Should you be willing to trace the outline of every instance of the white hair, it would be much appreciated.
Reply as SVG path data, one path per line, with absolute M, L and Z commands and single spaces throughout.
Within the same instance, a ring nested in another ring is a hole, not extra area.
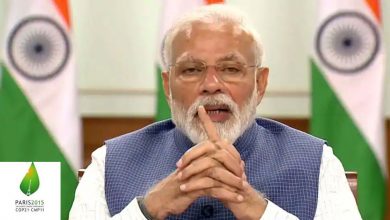
M 224 104 L 228 106 L 232 114 L 232 116 L 227 120 L 223 122 L 215 122 L 214 124 L 218 134 L 222 139 L 226 139 L 228 142 L 233 143 L 252 125 L 255 120 L 256 114 L 257 98 L 258 100 L 257 86 L 255 86 L 250 97 L 246 101 L 241 110 L 231 97 L 225 94 L 218 94 L 211 96 L 201 96 L 187 109 L 180 103 L 172 99 L 171 95 L 169 100 L 172 114 L 172 120 L 177 127 L 194 143 L 196 144 L 208 139 L 208 138 L 203 126 L 198 117 L 194 117 L 199 107 L 199 106 Z
M 249 35 L 253 37 L 254 41 L 255 41 L 254 48 L 256 59 L 256 64 L 260 66 L 262 62 L 263 52 L 263 48 L 259 37 L 257 31 L 253 27 L 246 16 L 240 11 L 236 9 L 226 5 L 222 4 L 213 4 L 211 5 L 203 6 L 190 13 L 185 15 L 181 18 L 169 29 L 165 35 L 162 43 L 161 52 L 161 56 L 165 71 L 168 70 L 169 66 L 173 64 L 172 61 L 172 44 L 174 40 L 178 33 L 183 32 L 187 33 L 188 37 L 190 35 L 192 28 L 193 23 L 217 24 L 232 24 Z

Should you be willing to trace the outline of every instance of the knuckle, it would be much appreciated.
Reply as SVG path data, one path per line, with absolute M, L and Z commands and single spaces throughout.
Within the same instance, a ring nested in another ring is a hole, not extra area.
M 210 158 L 212 158 L 211 162 L 211 166 L 214 167 L 216 167 L 220 165 L 221 163 L 219 161 L 219 157 L 218 159 L 217 155 L 214 155 Z
M 192 163 L 188 165 L 187 164 L 187 168 L 186 166 L 181 172 L 182 172 L 182 178 L 184 178 L 184 179 L 191 175 L 193 171 L 192 172 L 194 165 Z
M 236 181 L 235 182 L 236 186 L 241 187 L 243 186 L 243 183 L 241 179 L 240 178 L 236 178 Z
M 210 153 L 215 154 L 217 152 L 218 152 L 219 149 L 218 148 L 215 144 L 211 144 L 209 150 Z
M 189 174 L 189 172 L 187 168 L 185 170 L 184 168 L 181 172 L 181 175 L 179 179 L 178 177 L 179 180 L 184 179 L 182 180 L 186 179 Z
M 222 148 L 227 148 L 228 146 L 227 142 L 226 142 L 222 140 L 221 140 L 216 143 Z
M 210 188 L 209 191 L 209 196 L 216 198 L 218 197 L 218 190 L 214 188 Z
M 205 170 L 210 168 L 213 167 L 214 167 L 214 162 L 212 158 L 208 157 L 205 158 L 201 160 L 203 161 L 200 161 L 198 166 L 195 166 L 199 169 Z
M 210 147 L 208 146 L 214 145 L 212 144 L 214 143 L 209 140 L 204 140 L 206 141 L 202 141 L 201 144 L 201 145 L 205 147 Z
M 189 151 L 185 152 L 187 153 L 183 153 L 185 154 L 181 157 L 182 163 L 184 163 L 188 160 L 188 156 L 189 152 L 188 154 Z
M 220 175 L 220 168 L 212 168 L 211 170 L 210 168 L 209 174 L 208 176 L 216 180 L 221 180 Z
M 217 187 L 221 187 L 221 183 L 220 182 L 213 179 L 211 180 L 212 182 L 212 189 L 216 190 L 214 189 Z
M 221 151 L 221 156 L 224 158 L 230 158 L 231 156 L 230 152 L 228 150 L 224 149 Z
M 224 145 L 228 145 L 229 143 L 227 139 L 226 138 L 222 138 L 224 139 L 220 140 L 222 144 L 223 143 Z
M 214 177 L 215 173 L 215 172 L 214 168 L 209 168 L 208 170 L 207 168 L 206 174 L 207 176 Z
M 219 150 L 223 149 L 223 148 L 220 143 L 216 142 L 215 141 L 214 145 L 217 150 Z

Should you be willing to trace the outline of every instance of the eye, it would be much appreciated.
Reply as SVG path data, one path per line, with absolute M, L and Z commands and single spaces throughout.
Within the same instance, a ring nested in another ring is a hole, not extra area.
M 183 68 L 181 71 L 182 74 L 197 74 L 202 72 L 202 69 L 198 67 L 185 67 L 187 68 Z
M 194 75 L 201 74 L 204 70 L 205 69 L 203 65 L 202 64 L 194 63 L 183 63 L 178 65 L 178 73 L 182 75 Z
M 218 69 L 225 74 L 236 74 L 241 73 L 242 69 L 242 66 L 240 64 L 236 64 L 228 63 L 230 64 L 225 64 L 219 65 Z

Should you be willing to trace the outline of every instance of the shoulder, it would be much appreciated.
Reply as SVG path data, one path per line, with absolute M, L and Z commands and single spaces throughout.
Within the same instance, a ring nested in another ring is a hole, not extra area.
M 265 144 L 271 147 L 268 148 L 280 155 L 296 158 L 300 158 L 303 160 L 311 161 L 312 160 L 318 161 L 318 166 L 321 161 L 321 158 L 324 147 L 323 147 L 326 141 L 306 133 L 290 127 L 286 125 L 276 121 L 268 119 L 261 118 L 256 120 L 257 124 L 260 130 L 263 130 L 261 139 L 264 139 Z
M 175 128 L 175 126 L 171 120 L 165 120 L 167 121 L 157 122 L 147 126 L 139 130 L 122 135 L 109 140 L 105 141 L 105 145 L 107 146 L 107 152 L 106 157 L 112 157 L 117 158 L 121 157 L 126 158 L 132 155 L 132 157 L 140 157 L 147 152 L 149 155 L 153 153 L 158 153 L 161 146 L 165 144 L 168 145 L 173 141 L 173 135 Z
M 321 143 L 321 146 L 327 142 L 324 140 L 309 134 L 291 127 L 287 125 L 277 121 L 271 119 L 261 118 L 257 118 L 256 121 L 257 125 L 258 125 L 264 129 L 265 129 L 267 133 L 272 134 L 278 136 L 287 136 L 287 137 L 299 140 L 299 139 L 304 140 L 308 140 L 316 142 Z
M 158 138 L 166 135 L 170 132 L 175 128 L 175 126 L 171 120 L 164 120 L 166 121 L 156 122 L 145 127 L 141 129 L 122 135 L 105 141 L 105 145 L 106 144 L 108 148 L 109 146 L 127 142 L 130 141 L 134 142 L 136 140 L 149 140 Z

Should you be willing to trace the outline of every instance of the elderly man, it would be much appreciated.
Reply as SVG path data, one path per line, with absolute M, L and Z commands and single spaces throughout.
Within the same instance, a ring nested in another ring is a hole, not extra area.
M 262 66 L 262 47 L 256 33 L 239 12 L 221 5 L 203 7 L 179 20 L 167 33 L 162 51 L 166 69 L 162 74 L 165 93 L 172 111 L 172 120 L 156 123 L 137 131 L 106 141 L 105 146 L 92 153 L 92 161 L 79 184 L 70 217 L 72 219 L 189 219 L 361 219 L 360 215 L 344 174 L 343 167 L 324 141 L 271 120 L 255 118 L 256 107 L 260 102 L 266 89 L 269 69 Z

